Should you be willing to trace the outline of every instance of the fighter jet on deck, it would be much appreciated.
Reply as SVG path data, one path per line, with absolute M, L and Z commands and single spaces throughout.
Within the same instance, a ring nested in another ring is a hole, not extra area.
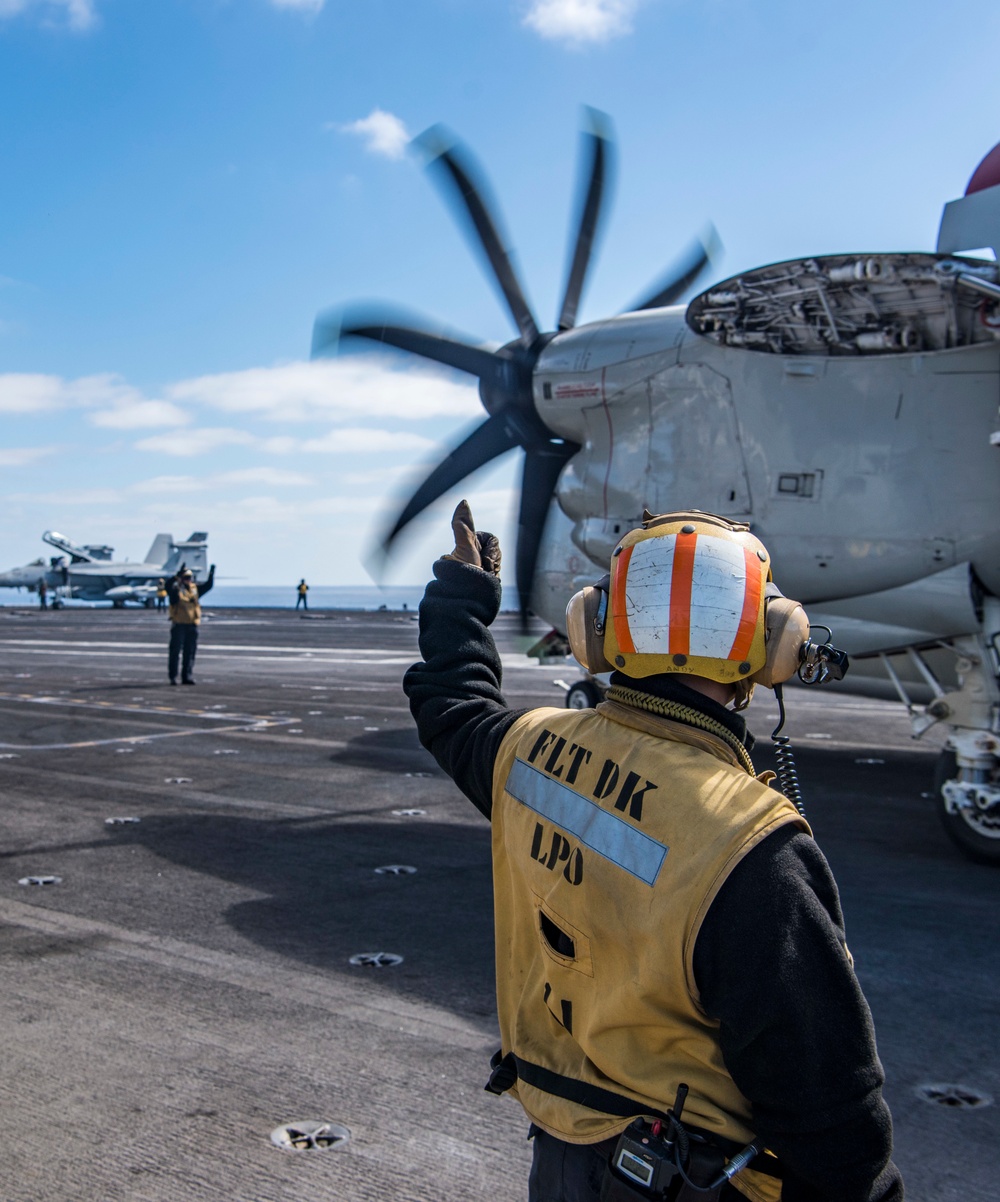
M 43 541 L 63 553 L 48 560 L 40 559 L 0 574 L 0 587 L 23 588 L 36 593 L 43 578 L 54 607 L 61 607 L 65 600 L 109 601 L 118 609 L 130 600 L 150 607 L 154 606 L 158 580 L 173 575 L 182 563 L 192 570 L 197 582 L 207 579 L 207 532 L 194 532 L 185 541 L 175 542 L 170 533 L 161 533 L 156 536 L 143 562 L 112 562 L 113 548 L 105 545 L 75 545 L 57 532 L 47 531 L 42 535 Z

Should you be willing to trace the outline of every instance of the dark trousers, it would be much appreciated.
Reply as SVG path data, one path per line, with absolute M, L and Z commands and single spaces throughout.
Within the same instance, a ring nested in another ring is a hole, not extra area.
M 198 638 L 198 626 L 193 624 L 172 623 L 171 629 L 168 658 L 168 675 L 171 680 L 176 680 L 178 673 L 178 665 L 180 660 L 182 681 L 192 678 Z
M 617 1143 L 616 1139 L 592 1145 L 575 1145 L 560 1140 L 533 1126 L 533 1160 L 529 1178 L 528 1202 L 599 1202 L 602 1183 L 611 1153 Z
M 569 1144 L 533 1127 L 533 1160 L 529 1178 L 528 1202 L 600 1202 L 602 1184 L 609 1160 L 617 1144 L 617 1137 L 594 1145 Z M 720 1192 L 700 1193 L 685 1187 L 679 1194 L 677 1202 L 727 1202 L 740 1202 L 741 1195 L 731 1186 L 726 1184 Z M 637 1200 L 643 1195 L 636 1193 Z
M 301 606 L 307 610 L 308 608 L 307 597 L 304 593 L 298 595 L 295 608 L 297 609 Z

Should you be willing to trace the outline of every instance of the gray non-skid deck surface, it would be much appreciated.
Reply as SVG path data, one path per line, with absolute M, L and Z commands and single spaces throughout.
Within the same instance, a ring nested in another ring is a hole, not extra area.
M 0 612 L 0 860 L 0 1202 L 117 1202 L 522 1199 L 530 1155 L 520 1108 L 482 1092 L 486 1063 L 495 1045 L 489 828 L 419 748 L 398 684 L 415 651 L 417 629 L 410 615 L 215 611 L 202 629 L 196 688 L 167 687 L 164 617 L 147 611 Z M 923 1083 L 957 1083 L 999 1096 L 997 1021 L 999 873 L 964 862 L 945 842 L 927 799 L 935 747 L 912 744 L 900 706 L 798 690 L 788 700 L 810 818 L 841 882 L 851 946 L 876 1018 L 910 1199 L 994 1202 L 1000 1165 L 1000 1109 L 955 1110 L 921 1101 L 914 1092 Z M 511 618 L 498 623 L 512 703 L 561 705 L 560 679 L 572 680 L 572 667 L 523 667 Z M 279 1122 L 312 1118 L 340 1121 L 353 1132 L 349 1146 L 338 1152 L 281 1153 L 268 1139 Z M 351 954 L 390 951 L 406 957 L 395 969 L 351 968 Z M 774 706 L 768 694 L 750 710 L 755 730 L 770 731 Z M 19 878 L 59 874 L 60 885 L 19 886 Z M 387 864 L 413 864 L 415 876 L 376 875 Z M 108 827 L 111 816 L 137 816 L 141 823 Z

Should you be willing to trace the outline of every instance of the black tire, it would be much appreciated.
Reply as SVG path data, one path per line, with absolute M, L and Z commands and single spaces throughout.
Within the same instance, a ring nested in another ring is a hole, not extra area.
M 957 759 L 954 751 L 946 749 L 940 753 L 935 770 L 935 801 L 942 824 L 951 841 L 969 858 L 978 863 L 1000 867 L 1000 817 L 988 816 L 977 810 L 963 809 L 957 813 L 951 813 L 946 808 L 942 792 L 942 785 L 957 776 Z
M 603 700 L 603 693 L 599 686 L 590 680 L 580 680 L 571 685 L 566 694 L 565 704 L 566 708 L 578 710 L 593 708 Z
M 147 598 L 144 602 L 145 609 L 153 609 L 155 606 L 155 599 L 151 598 Z

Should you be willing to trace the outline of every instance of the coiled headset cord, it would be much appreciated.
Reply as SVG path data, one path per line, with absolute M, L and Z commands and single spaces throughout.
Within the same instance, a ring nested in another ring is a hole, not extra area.
M 802 817 L 806 817 L 799 779 L 789 738 L 780 734 L 785 722 L 785 712 L 783 700 L 783 688 L 781 684 L 776 684 L 773 690 L 777 700 L 779 709 L 779 722 L 770 736 L 773 745 L 777 764 L 777 777 L 782 792 Z
M 690 1156 L 690 1142 L 688 1132 L 679 1119 L 690 1088 L 682 1082 L 679 1086 L 673 1108 L 667 1112 L 666 1119 L 671 1133 L 666 1137 L 669 1144 L 675 1145 L 676 1151 L 673 1163 L 683 1180 L 692 1191 L 707 1193 L 714 1192 L 747 1166 L 763 1149 L 763 1141 L 754 1141 L 735 1155 L 709 1185 L 698 1185 L 690 1177 L 684 1167 Z M 661 1124 L 658 1120 L 653 1126 L 654 1135 L 661 1135 Z

